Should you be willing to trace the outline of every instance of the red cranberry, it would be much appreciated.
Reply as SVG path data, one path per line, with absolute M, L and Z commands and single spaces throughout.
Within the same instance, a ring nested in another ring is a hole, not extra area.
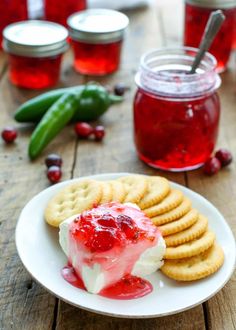
M 93 131 L 95 138 L 97 141 L 100 141 L 104 138 L 105 134 L 105 130 L 103 126 L 96 126 Z
M 129 91 L 129 87 L 123 83 L 119 83 L 115 85 L 114 88 L 114 94 L 118 96 L 123 96 L 128 89 Z
M 18 134 L 17 135 L 17 130 L 15 128 L 11 127 L 8 127 L 4 128 L 1 134 L 3 140 L 7 143 L 11 143 L 16 139 Z
M 83 138 L 87 138 L 93 133 L 93 129 L 91 125 L 85 122 L 78 122 L 75 126 L 74 128 L 76 133 L 78 137 Z
M 62 159 L 59 155 L 55 154 L 50 154 L 46 157 L 45 162 L 45 163 L 48 168 L 55 165 L 56 166 L 61 167 L 62 165 Z
M 121 229 L 125 234 L 128 239 L 137 239 L 138 237 L 138 233 L 134 222 L 131 217 L 130 217 L 126 215 L 119 215 L 117 218 L 118 223 Z
M 112 231 L 103 229 L 101 231 L 100 227 L 99 229 L 96 229 L 90 242 L 89 243 L 90 246 L 89 246 L 92 252 L 103 252 L 112 249 L 115 244 L 115 240 L 116 240 Z
M 219 160 L 215 157 L 213 157 L 209 159 L 204 165 L 204 173 L 208 175 L 213 175 L 217 173 L 218 173 L 218 172 L 221 168 L 221 164 Z
M 222 149 L 224 148 L 220 149 L 215 153 L 215 157 L 220 161 L 222 167 L 229 165 L 232 162 L 233 158 L 231 152 L 226 149 Z
M 51 183 L 56 183 L 60 181 L 62 175 L 61 168 L 57 166 L 52 166 L 48 168 L 47 175 L 48 178 Z

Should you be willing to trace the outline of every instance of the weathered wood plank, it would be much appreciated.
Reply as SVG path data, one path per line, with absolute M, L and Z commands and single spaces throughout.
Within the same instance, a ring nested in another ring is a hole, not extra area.
M 48 329 L 52 327 L 54 320 L 54 311 L 56 298 L 48 293 L 39 285 L 33 281 L 22 265 L 17 254 L 14 242 L 14 235 L 16 222 L 22 208 L 33 196 L 45 188 L 49 185 L 45 175 L 44 156 L 51 152 L 57 152 L 63 155 L 63 179 L 69 179 L 72 175 L 76 142 L 72 128 L 66 128 L 62 134 L 50 145 L 42 156 L 37 161 L 29 162 L 27 155 L 27 146 L 32 127 L 18 124 L 19 132 L 19 137 L 14 145 L 5 145 L 2 140 L 0 143 L 0 171 L 1 175 L 0 186 L 0 203 L 1 207 L 0 222 L 0 244 L 1 248 L 0 277 L 0 286 L 1 290 L 0 301 L 0 329 Z M 1 128 L 7 125 L 15 125 L 12 115 L 16 108 L 21 102 L 38 93 L 19 89 L 9 84 L 6 72 L 0 83 L 0 95 L 1 105 L 0 118 Z M 79 83 L 80 78 L 76 77 Z
M 7 57 L 5 53 L 2 53 L 4 52 L 0 50 L 0 80 L 4 74 L 5 70 L 6 72 L 7 66 Z
M 57 325 L 56 330 L 62 330 L 66 329 L 75 330 L 104 330 L 108 329 L 123 330 L 168 330 L 201 330 L 205 329 L 202 320 L 203 317 L 201 308 L 195 308 L 180 314 L 160 318 L 150 319 L 141 319 L 137 320 L 112 318 L 87 312 L 80 309 L 76 309 L 60 301 L 60 312 Z
M 236 207 L 235 203 L 236 195 L 235 183 L 236 177 L 236 166 L 234 162 L 227 168 L 221 170 L 216 176 L 210 177 L 204 176 L 201 169 L 197 171 L 188 174 L 188 183 L 190 188 L 200 193 L 216 206 L 225 217 L 225 218 L 236 236 L 236 226 L 235 219 Z M 218 147 L 224 147 L 229 149 L 233 154 L 235 160 L 236 158 L 236 145 L 235 124 L 236 120 L 235 103 L 235 62 L 233 57 L 229 70 L 222 75 L 222 85 L 219 92 L 222 105 L 222 110 L 220 128 L 220 134 L 218 143 Z M 227 329 L 232 330 L 236 328 L 236 287 L 235 283 L 236 279 L 236 273 L 234 275 L 224 289 L 206 303 L 207 311 L 207 317 L 209 324 L 209 329 L 216 330 Z

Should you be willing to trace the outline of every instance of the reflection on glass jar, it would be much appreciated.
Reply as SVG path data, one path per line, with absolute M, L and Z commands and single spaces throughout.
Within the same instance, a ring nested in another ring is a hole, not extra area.
M 162 49 L 153 51 L 144 55 L 141 60 L 140 69 L 136 76 L 136 81 L 138 88 L 134 101 L 134 135 L 137 152 L 141 160 L 153 167 L 162 169 L 175 171 L 188 170 L 199 167 L 208 159 L 212 152 L 216 142 L 218 131 L 220 112 L 220 102 L 216 90 L 220 84 L 220 79 L 218 75 L 215 71 L 216 61 L 214 57 L 208 53 L 195 74 L 187 74 L 190 68 L 197 51 L 197 49 L 184 47 L 177 49 Z
M 203 33 L 208 19 L 212 11 L 219 9 L 222 10 L 226 18 L 215 39 L 212 45 L 209 50 L 217 59 L 217 68 L 218 72 L 224 71 L 227 65 L 230 55 L 233 43 L 234 35 L 235 16 L 236 12 L 236 0 L 205 0 L 207 1 L 199 0 L 185 0 L 185 10 L 184 43 L 185 46 L 198 47 Z
M 23 20 L 25 20 L 28 18 L 27 5 L 27 0 L 0 0 L 0 50 L 2 47 L 2 32 L 5 27 L 10 24 L 16 22 Z
M 75 70 L 83 74 L 98 75 L 102 75 L 114 72 L 118 69 L 120 62 L 120 58 L 122 41 L 118 41 L 105 44 L 93 44 L 82 42 L 72 40 L 72 45 L 74 52 L 75 59 L 74 64 Z
M 87 8 L 87 1 L 85 0 L 44 0 L 45 19 L 51 21 L 62 24 L 62 25 L 66 26 L 67 18 L 72 14 L 76 12 L 81 11 Z

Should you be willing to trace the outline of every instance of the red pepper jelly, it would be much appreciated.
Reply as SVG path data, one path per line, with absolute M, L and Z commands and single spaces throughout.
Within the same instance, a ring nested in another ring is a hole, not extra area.
M 207 53 L 200 65 L 195 74 L 188 74 L 198 49 L 185 47 L 176 49 L 165 49 L 155 50 L 146 54 L 142 57 L 140 69 L 136 76 L 136 81 L 138 88 L 134 101 L 134 135 L 137 152 L 141 160 L 153 167 L 165 170 L 176 171 L 189 170 L 197 168 L 204 164 L 211 154 L 214 148 L 216 142 L 218 130 L 220 113 L 220 102 L 216 90 L 219 86 L 221 81 L 215 70 L 216 64 L 216 60 L 211 54 Z
M 217 59 L 217 71 L 220 72 L 224 71 L 227 65 L 229 59 L 233 44 L 234 38 L 234 32 L 236 9 L 236 0 L 185 0 L 185 10 L 184 45 L 194 47 L 198 47 L 206 25 L 208 19 L 212 11 L 219 9 L 222 10 L 226 18 L 221 27 L 212 45 L 209 50 Z
M 18 86 L 31 89 L 40 89 L 54 86 L 59 79 L 62 55 L 67 49 L 68 45 L 66 40 L 68 36 L 67 30 L 62 26 L 56 23 L 33 20 L 31 21 L 24 21 L 12 24 L 5 28 L 3 32 L 4 40 L 3 45 L 4 49 L 9 55 L 9 78 L 12 83 Z
M 28 19 L 27 4 L 27 0 L 1 0 L 0 3 L 0 50 L 2 47 L 2 32 L 6 26 L 12 23 Z
M 74 52 L 74 67 L 77 72 L 89 75 L 103 75 L 111 73 L 115 71 L 119 68 L 124 32 L 129 22 L 127 16 L 119 12 L 113 10 L 97 9 L 87 10 L 80 13 L 77 13 L 69 17 L 68 22 L 70 36 L 72 40 L 72 44 Z
M 85 0 L 67 0 L 63 1 L 55 0 L 44 0 L 45 19 L 51 21 L 56 22 L 65 26 L 66 26 L 67 18 L 72 14 L 79 11 L 85 10 L 87 7 L 87 1 Z

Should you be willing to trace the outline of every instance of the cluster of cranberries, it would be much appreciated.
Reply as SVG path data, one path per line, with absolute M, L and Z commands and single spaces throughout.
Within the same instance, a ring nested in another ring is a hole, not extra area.
M 140 232 L 131 217 L 121 214 L 116 218 L 109 213 L 104 214 L 97 219 L 94 218 L 91 214 L 87 213 L 82 215 L 74 221 L 75 223 L 79 222 L 79 226 L 76 225 L 75 229 L 73 233 L 80 241 L 84 242 L 84 245 L 92 252 L 103 252 L 107 251 L 111 249 L 115 246 L 122 246 L 125 239 L 133 240 L 137 240 L 140 234 Z
M 204 173 L 208 175 L 213 175 L 217 173 L 218 173 L 221 168 L 226 166 L 230 164 L 231 163 L 233 159 L 232 155 L 229 150 L 223 149 L 221 149 L 217 151 L 214 156 L 209 159 L 204 165 Z
M 3 129 L 1 135 L 3 140 L 8 144 L 13 143 L 17 137 L 18 135 L 17 130 L 13 127 L 7 127 Z
M 76 134 L 79 138 L 83 138 L 86 139 L 92 136 L 93 136 L 96 141 L 100 141 L 104 138 L 105 134 L 105 130 L 103 126 L 99 125 L 94 128 L 89 124 L 85 122 L 79 122 L 75 125 L 74 129 Z
M 56 183 L 60 181 L 62 174 L 61 168 L 62 164 L 62 160 L 60 156 L 56 154 L 51 154 L 47 156 L 45 160 L 45 163 L 47 167 L 47 176 L 48 180 L 52 183 Z

